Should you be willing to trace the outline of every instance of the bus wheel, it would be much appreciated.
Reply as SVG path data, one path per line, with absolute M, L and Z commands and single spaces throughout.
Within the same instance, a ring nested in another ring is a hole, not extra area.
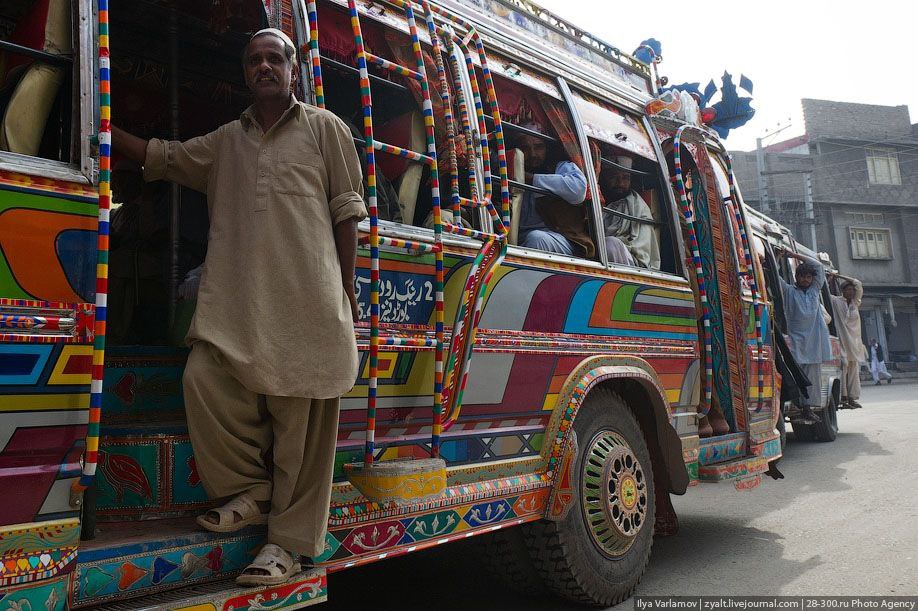
M 821 414 L 821 421 L 812 426 L 812 432 L 816 440 L 823 442 L 831 442 L 836 440 L 838 431 L 837 409 L 837 401 L 834 395 L 831 394 L 829 404 Z
M 591 391 L 573 424 L 579 440 L 583 440 L 575 463 L 571 467 L 576 493 L 565 519 L 555 522 L 543 521 L 527 525 L 524 530 L 535 567 L 550 590 L 568 600 L 600 606 L 614 606 L 629 597 L 640 580 L 648 563 L 652 544 L 655 515 L 653 471 L 649 451 L 637 419 L 622 398 L 614 392 L 602 388 Z

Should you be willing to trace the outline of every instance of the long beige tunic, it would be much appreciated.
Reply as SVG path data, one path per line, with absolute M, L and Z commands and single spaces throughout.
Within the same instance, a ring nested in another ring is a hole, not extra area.
M 853 361 L 858 363 L 867 362 L 867 354 L 861 338 L 861 321 L 859 313 L 859 309 L 863 296 L 863 286 L 859 280 L 854 280 L 855 294 L 850 305 L 843 296 L 831 295 L 831 302 L 834 314 L 836 328 L 845 358 L 849 362 Z
M 339 221 L 365 218 L 361 169 L 348 128 L 332 113 L 302 104 L 291 97 L 291 104 L 278 122 L 264 134 L 250 106 L 238 119 L 210 133 L 184 142 L 151 140 L 147 148 L 144 173 L 147 180 L 167 179 L 207 193 L 210 216 L 209 244 L 201 280 L 196 312 L 186 341 L 204 341 L 214 346 L 233 376 L 252 392 L 274 396 L 332 398 L 347 392 L 355 382 L 358 363 L 349 303 L 343 288 L 333 229 Z

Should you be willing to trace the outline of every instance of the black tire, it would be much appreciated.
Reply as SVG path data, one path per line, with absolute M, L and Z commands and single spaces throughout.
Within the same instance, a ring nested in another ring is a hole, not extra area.
M 814 424 L 811 428 L 813 436 L 816 440 L 823 442 L 832 442 L 836 440 L 838 431 L 838 411 L 836 399 L 833 394 L 830 398 L 829 404 L 825 410 L 820 415 L 820 422 Z
M 806 442 L 813 441 L 814 438 L 813 425 L 809 425 L 798 422 L 792 422 L 792 428 L 795 440 L 802 442 Z
M 522 527 L 533 563 L 548 590 L 565 599 L 582 604 L 607 607 L 618 604 L 629 597 L 639 582 L 648 564 L 652 545 L 655 516 L 653 469 L 643 433 L 634 414 L 622 398 L 612 391 L 601 388 L 590 392 L 574 423 L 579 445 L 578 455 L 572 466 L 571 478 L 575 492 L 572 504 L 565 518 L 557 522 L 539 521 Z M 591 526 L 584 508 L 584 495 L 601 499 L 589 503 Z M 601 471 L 600 486 L 592 482 Z M 615 545 L 614 554 L 607 548 Z M 604 454 L 606 447 L 613 448 Z
M 535 596 L 546 593 L 542 579 L 535 568 L 527 547 L 522 527 L 514 527 L 499 530 L 481 538 L 484 545 L 484 564 L 489 576 L 502 586 L 516 593 L 528 596 Z

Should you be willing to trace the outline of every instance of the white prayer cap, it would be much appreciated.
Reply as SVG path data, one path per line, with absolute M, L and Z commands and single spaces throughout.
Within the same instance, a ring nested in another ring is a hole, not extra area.
M 618 165 L 626 169 L 632 169 L 633 165 L 633 158 L 629 156 L 617 156 L 614 161 Z
M 267 35 L 275 36 L 281 40 L 291 57 L 295 56 L 296 47 L 290 37 L 288 36 L 281 30 L 276 28 L 265 28 L 258 31 L 251 37 L 249 42 L 260 36 Z

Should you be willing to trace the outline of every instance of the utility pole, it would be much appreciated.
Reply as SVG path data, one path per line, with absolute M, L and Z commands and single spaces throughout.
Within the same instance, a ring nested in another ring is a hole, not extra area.
M 814 252 L 817 252 L 816 225 L 812 187 L 812 173 L 805 173 L 805 191 L 804 198 L 805 210 L 810 236 L 810 246 Z
M 770 206 L 768 200 L 768 191 L 765 160 L 765 153 L 762 144 L 762 138 L 756 138 L 756 156 L 758 193 L 761 211 L 766 214 L 770 214 Z

